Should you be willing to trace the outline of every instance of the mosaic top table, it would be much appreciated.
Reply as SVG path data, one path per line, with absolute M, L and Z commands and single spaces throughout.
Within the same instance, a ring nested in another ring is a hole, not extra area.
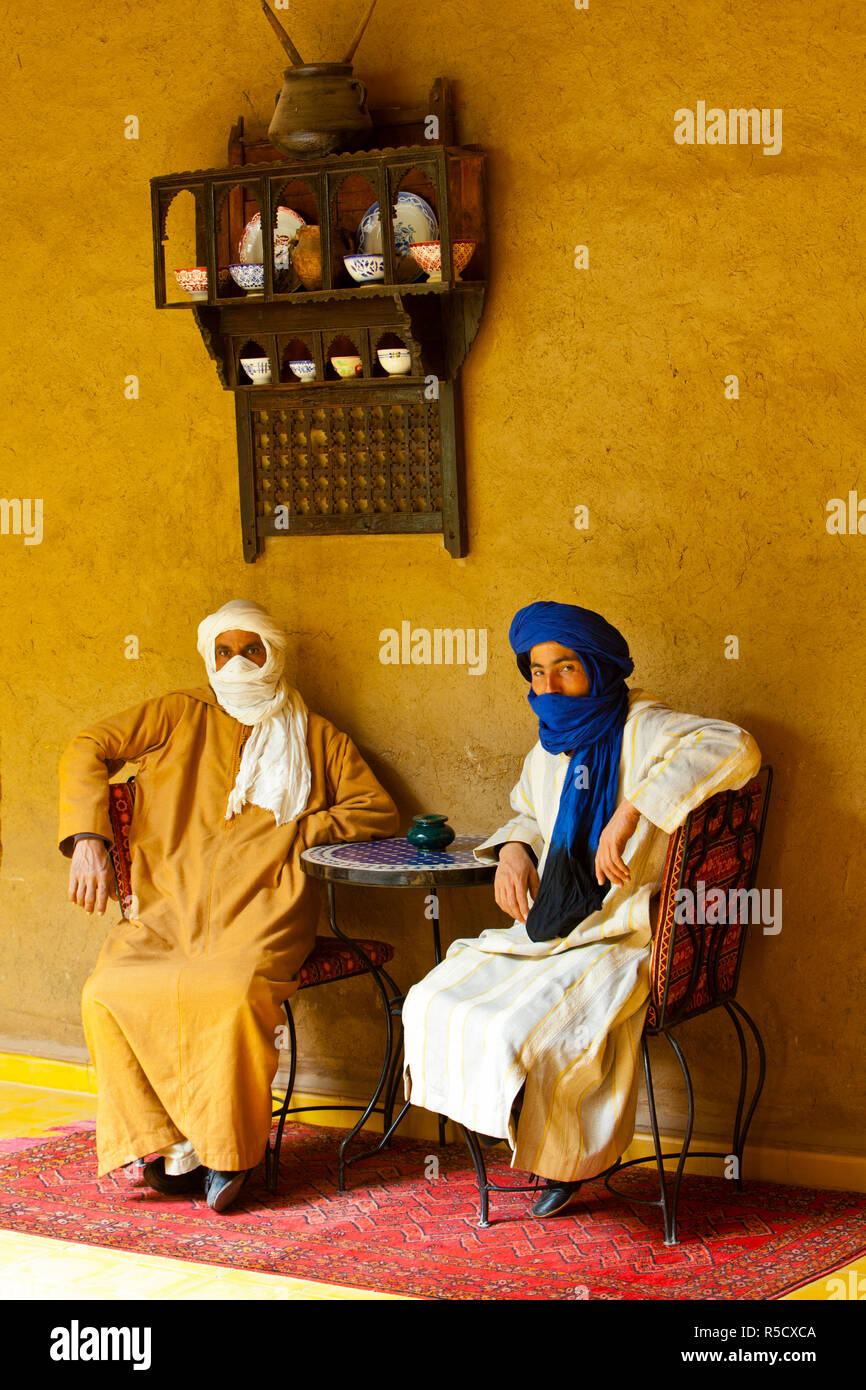
M 330 927 L 336 936 L 357 950 L 352 938 L 342 932 L 336 917 L 335 884 L 340 883 L 371 887 L 426 888 L 425 919 L 431 922 L 436 965 L 442 960 L 439 920 L 439 891 L 441 887 L 491 884 L 498 866 L 495 858 L 479 861 L 472 852 L 486 837 L 463 835 L 456 838 L 444 851 L 419 850 L 404 838 L 320 845 L 303 851 L 300 859 L 305 873 L 327 881 Z M 345 1166 L 383 1148 L 409 1108 L 408 1102 L 392 1122 L 402 1044 L 395 1046 L 391 1018 L 401 1016 L 404 997 L 385 973 L 370 963 L 370 970 L 386 1011 L 386 1058 L 373 1098 L 340 1148 L 340 1187 Z M 344 1151 L 376 1109 L 383 1114 L 383 1139 L 376 1149 L 347 1158 Z M 440 1142 L 444 1140 L 444 1119 L 439 1120 Z M 377 1105 L 384 1089 L 384 1106 Z
M 461 886 L 492 883 L 498 863 L 494 857 L 482 862 L 474 857 L 473 850 L 486 837 L 480 836 L 458 836 L 446 850 L 437 852 L 419 850 L 404 838 L 322 845 L 303 851 L 301 859 L 305 873 L 328 881 L 331 925 L 337 935 L 348 941 L 337 925 L 333 908 L 333 883 L 342 882 L 363 886 L 427 887 L 431 890 L 428 917 L 432 923 L 435 961 L 440 964 L 442 958 L 439 928 L 438 892 L 442 886 Z

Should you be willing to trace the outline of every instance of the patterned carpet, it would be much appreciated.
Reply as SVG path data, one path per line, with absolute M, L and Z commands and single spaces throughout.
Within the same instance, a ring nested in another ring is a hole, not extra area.
M 866 1249 L 866 1195 L 750 1183 L 740 1195 L 723 1179 L 686 1177 L 680 1200 L 680 1245 L 664 1247 L 659 1211 L 618 1198 L 599 1184 L 589 1184 L 564 1214 L 541 1223 L 527 1216 L 528 1194 L 492 1197 L 492 1228 L 477 1229 L 477 1195 L 465 1148 L 454 1146 L 433 1154 L 431 1145 L 398 1139 L 391 1150 L 350 1170 L 350 1193 L 336 1191 L 336 1150 L 340 1131 L 294 1124 L 286 1134 L 280 1192 L 272 1198 L 258 1169 L 235 1207 L 221 1217 L 209 1211 L 201 1198 L 165 1198 L 117 1173 L 96 1180 L 92 1127 L 76 1123 L 49 1138 L 7 1142 L 0 1150 L 0 1228 L 100 1246 L 437 1299 L 773 1299 L 862 1255 Z M 652 1176 L 631 1170 L 617 1179 L 631 1194 L 652 1195 Z M 494 1151 L 490 1172 L 498 1181 L 521 1180 L 507 1168 L 504 1149 Z

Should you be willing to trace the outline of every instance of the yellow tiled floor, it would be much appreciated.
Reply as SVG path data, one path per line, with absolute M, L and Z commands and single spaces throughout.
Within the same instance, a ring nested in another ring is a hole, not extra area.
M 0 1298 L 68 1299 L 71 1286 L 82 1299 L 275 1300 L 389 1300 L 400 1296 L 183 1261 L 122 1252 L 0 1230 Z M 48 1135 L 53 1126 L 95 1118 L 96 1098 L 92 1095 L 52 1090 L 0 1081 L 0 1139 Z M 855 1288 L 866 1294 L 866 1257 L 840 1271 L 833 1279 L 822 1278 L 787 1297 L 791 1300 L 819 1300 L 852 1296 Z M 842 1292 L 841 1277 L 848 1292 Z
M 0 1299 L 68 1299 L 72 1288 L 79 1299 L 255 1300 L 400 1300 L 400 1296 L 185 1261 L 134 1254 L 0 1230 Z M 53 1126 L 95 1118 L 96 1096 L 0 1082 L 0 1139 L 48 1135 Z
M 72 1289 L 79 1300 L 161 1299 L 182 1300 L 372 1300 L 400 1298 L 379 1293 L 178 1260 L 117 1252 L 95 1247 L 0 1231 L 0 1299 L 68 1300 Z

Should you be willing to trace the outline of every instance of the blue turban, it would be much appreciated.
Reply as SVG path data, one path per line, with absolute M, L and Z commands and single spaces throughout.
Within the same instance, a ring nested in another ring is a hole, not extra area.
M 511 624 L 509 639 L 522 674 L 530 680 L 530 649 L 542 643 L 555 642 L 577 653 L 591 683 L 588 696 L 529 692 L 528 700 L 539 721 L 539 738 L 544 750 L 555 753 L 571 753 L 539 891 L 526 920 L 527 933 L 534 942 L 564 936 L 601 906 L 610 886 L 597 884 L 594 863 L 600 835 L 615 810 L 622 737 L 629 704 L 625 679 L 634 669 L 623 635 L 597 613 L 577 606 L 539 601 L 518 611 Z

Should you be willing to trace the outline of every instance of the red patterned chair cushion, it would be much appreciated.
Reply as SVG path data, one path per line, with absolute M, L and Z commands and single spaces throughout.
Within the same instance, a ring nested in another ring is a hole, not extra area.
M 126 782 L 109 785 L 109 813 L 115 842 L 110 851 L 122 914 L 129 917 L 132 894 L 131 883 L 130 831 L 135 795 L 135 781 L 133 777 Z M 313 950 L 304 963 L 299 974 L 299 988 L 303 989 L 328 982 L 368 973 L 368 965 L 345 943 L 334 936 L 317 936 Z M 393 958 L 394 948 L 390 944 L 373 940 L 358 939 L 357 944 L 376 968 L 383 966 Z
M 689 1017 L 712 1003 L 731 997 L 735 990 L 746 921 L 709 924 L 676 922 L 677 889 L 688 888 L 697 897 L 697 883 L 702 880 L 707 894 L 714 886 L 723 890 L 726 897 L 730 889 L 750 887 L 759 848 L 766 782 L 757 777 L 736 793 L 719 793 L 695 809 L 684 824 L 671 837 L 662 879 L 661 894 L 651 962 L 651 997 L 645 1025 L 649 1028 Z
M 122 916 L 130 917 L 131 895 L 131 855 L 129 839 L 135 793 L 135 784 L 132 778 L 126 782 L 109 785 L 109 814 L 115 841 L 110 852 Z
M 319 935 L 316 939 L 315 947 L 302 966 L 299 977 L 299 989 L 305 988 L 334 980 L 367 973 L 368 967 L 349 946 L 338 938 Z M 384 942 L 359 938 L 356 943 L 378 969 L 393 958 L 395 948 Z

